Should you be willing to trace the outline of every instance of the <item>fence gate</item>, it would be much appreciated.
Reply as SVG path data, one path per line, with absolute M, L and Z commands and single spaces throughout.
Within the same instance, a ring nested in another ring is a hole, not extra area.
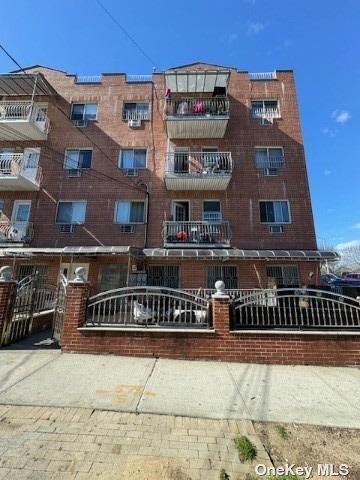
M 3 336 L 1 340 L 1 345 L 6 345 L 14 342 L 28 336 L 31 330 L 31 326 L 35 301 L 35 295 L 37 276 L 35 275 L 30 275 L 24 278 L 18 283 L 16 291 L 11 301 L 13 304 L 11 317 L 4 329 Z
M 56 302 L 54 312 L 54 317 L 52 337 L 58 342 L 60 343 L 64 315 L 65 311 L 66 299 L 66 294 L 67 278 L 62 274 L 61 274 L 59 282 L 57 289 Z

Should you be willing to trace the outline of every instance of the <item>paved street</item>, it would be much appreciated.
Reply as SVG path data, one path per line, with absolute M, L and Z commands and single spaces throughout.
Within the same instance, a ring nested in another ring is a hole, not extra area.
M 254 464 L 241 464 L 234 446 L 234 438 L 241 433 L 247 435 L 258 449 L 257 461 L 271 466 L 270 461 L 250 422 L 246 421 L 197 419 L 181 417 L 97 411 L 89 409 L 0 406 L 0 479 L 13 480 L 126 480 L 218 480 L 221 468 L 225 468 L 232 480 L 243 479 L 244 472 L 254 472 Z
M 124 357 L 101 355 L 62 354 L 58 349 L 33 349 L 33 344 L 16 344 L 13 348 L 0 350 L 0 404 L 64 407 L 80 407 L 137 413 L 149 413 L 220 419 L 245 419 L 286 422 L 309 423 L 321 425 L 360 428 L 360 370 L 356 368 L 333 368 L 305 366 L 272 366 L 266 365 Z

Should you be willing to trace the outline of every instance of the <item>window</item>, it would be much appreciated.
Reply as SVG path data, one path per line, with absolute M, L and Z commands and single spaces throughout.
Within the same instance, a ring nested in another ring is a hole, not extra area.
M 272 124 L 273 118 L 279 118 L 280 114 L 278 106 L 278 100 L 255 100 L 251 102 L 251 113 L 253 117 L 257 118 L 261 118 L 261 124 Z
M 149 118 L 149 104 L 147 103 L 135 102 L 131 103 L 129 102 L 125 102 L 123 108 L 123 119 L 126 120 L 148 120 Z
M 101 268 L 100 280 L 99 289 L 101 291 L 105 291 L 125 287 L 127 283 L 127 265 L 115 264 L 110 264 L 108 265 L 103 265 Z
M 5 204 L 4 200 L 0 200 L 0 214 L 3 212 Z
M 222 218 L 221 209 L 221 205 L 219 201 L 204 201 L 203 206 L 203 221 L 216 223 L 221 222 Z
M 262 169 L 265 175 L 277 175 L 278 170 L 284 165 L 284 160 L 283 149 L 280 147 L 256 147 L 255 150 L 255 160 L 256 168 Z
M 268 266 L 266 270 L 268 278 L 274 278 L 276 282 L 277 287 L 299 286 L 299 274 L 297 266 L 277 266 Z
M 208 266 L 206 272 L 207 273 L 206 278 L 206 288 L 215 289 L 215 282 L 218 280 L 222 280 L 225 284 L 225 288 L 230 289 L 238 289 L 237 266 Z
M 131 169 L 146 168 L 146 153 L 147 153 L 146 149 L 121 149 L 119 156 L 119 168 L 127 169 Z
M 56 224 L 82 224 L 85 222 L 86 202 L 84 201 L 59 201 L 58 205 L 56 217 Z
M 284 200 L 279 200 L 275 201 L 259 201 L 260 209 L 260 221 L 263 223 L 291 223 L 290 218 L 289 206 L 288 201 Z
M 92 150 L 83 150 L 67 149 L 65 151 L 65 155 L 64 168 L 69 170 L 74 169 L 86 169 L 91 168 L 92 154 Z
M 97 118 L 97 111 L 98 107 L 97 103 L 73 103 L 72 106 L 71 116 L 71 120 L 96 120 Z
M 148 266 L 147 276 L 148 284 L 150 286 L 157 286 L 171 288 L 179 288 L 179 267 L 172 265 L 162 265 L 160 266 Z
M 115 209 L 115 223 L 123 224 L 132 223 L 144 223 L 144 213 L 145 207 L 143 201 L 131 201 L 121 200 L 116 202 Z

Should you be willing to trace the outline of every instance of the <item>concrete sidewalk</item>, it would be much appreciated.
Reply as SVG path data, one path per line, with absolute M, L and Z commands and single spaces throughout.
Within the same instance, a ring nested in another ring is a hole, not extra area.
M 0 404 L 64 407 L 79 407 L 138 413 L 149 413 L 219 419 L 247 419 L 264 421 L 293 422 L 354 428 L 360 428 L 360 369 L 350 368 L 334 368 L 295 366 L 281 366 L 142 358 L 70 354 L 63 354 L 58 350 L 27 350 L 1 349 L 0 354 Z

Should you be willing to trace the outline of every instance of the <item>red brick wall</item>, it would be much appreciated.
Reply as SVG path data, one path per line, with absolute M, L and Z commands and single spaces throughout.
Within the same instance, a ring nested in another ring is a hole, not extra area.
M 102 84 L 75 84 L 73 76 L 46 68 L 35 68 L 42 72 L 59 93 L 59 97 L 48 99 L 51 127 L 47 142 L 1 142 L 0 147 L 41 146 L 40 164 L 43 169 L 43 179 L 40 192 L 1 192 L 1 199 L 5 199 L 5 213 L 10 216 L 14 199 L 32 199 L 31 221 L 36 225 L 32 246 L 101 245 L 123 245 L 144 246 L 145 225 L 137 225 L 135 234 L 121 234 L 118 226 L 113 223 L 115 201 L 119 199 L 145 199 L 144 187 L 138 184 L 144 182 L 149 186 L 150 198 L 148 246 L 158 247 L 163 245 L 162 221 L 170 216 L 170 202 L 175 199 L 190 199 L 193 220 L 200 219 L 203 199 L 217 199 L 221 201 L 224 220 L 229 220 L 232 231 L 232 246 L 242 248 L 291 248 L 310 249 L 316 246 L 293 75 L 292 71 L 278 71 L 276 81 L 249 81 L 247 73 L 231 70 L 229 89 L 230 107 L 230 119 L 225 137 L 220 139 L 174 140 L 176 146 L 186 145 L 199 149 L 203 146 L 217 146 L 220 150 L 231 151 L 234 165 L 233 177 L 227 191 L 167 191 L 164 182 L 164 155 L 167 149 L 166 127 L 163 118 L 165 82 L 163 73 L 153 75 L 153 83 L 126 83 L 124 75 L 104 75 Z M 267 226 L 259 223 L 258 199 L 290 199 L 293 223 L 286 226 L 284 235 L 270 235 Z M 87 200 L 86 224 L 77 226 L 74 234 L 59 233 L 59 228 L 55 224 L 56 204 L 59 199 Z M 254 146 L 283 146 L 286 159 L 285 166 L 276 177 L 264 177 L 254 166 Z M 93 168 L 108 176 L 104 177 L 93 171 L 78 178 L 69 178 L 63 168 L 65 148 L 93 148 Z M 129 178 L 117 167 L 119 148 L 134 146 L 148 148 L 148 168 L 140 172 L 139 177 Z M 68 115 L 72 101 L 97 101 L 99 105 L 98 120 L 84 129 L 77 129 L 68 118 L 55 108 L 55 102 Z M 252 119 L 248 109 L 253 98 L 278 98 L 283 118 L 274 121 L 273 125 L 260 125 L 258 119 Z M 148 100 L 152 106 L 151 120 L 142 122 L 142 129 L 130 129 L 121 117 L 123 101 Z M 190 68 L 208 68 L 200 64 Z
M 228 299 L 215 299 L 213 305 L 213 323 L 215 332 L 203 333 L 161 332 L 140 330 L 136 331 L 80 331 L 76 328 L 82 325 L 85 319 L 86 300 L 88 289 L 88 284 L 77 285 L 69 284 L 63 333 L 61 342 L 63 351 L 85 353 L 107 353 L 119 355 L 196 359 L 212 359 L 228 361 L 280 364 L 349 365 L 360 365 L 360 336 L 313 335 L 233 333 L 229 331 L 230 320 Z

